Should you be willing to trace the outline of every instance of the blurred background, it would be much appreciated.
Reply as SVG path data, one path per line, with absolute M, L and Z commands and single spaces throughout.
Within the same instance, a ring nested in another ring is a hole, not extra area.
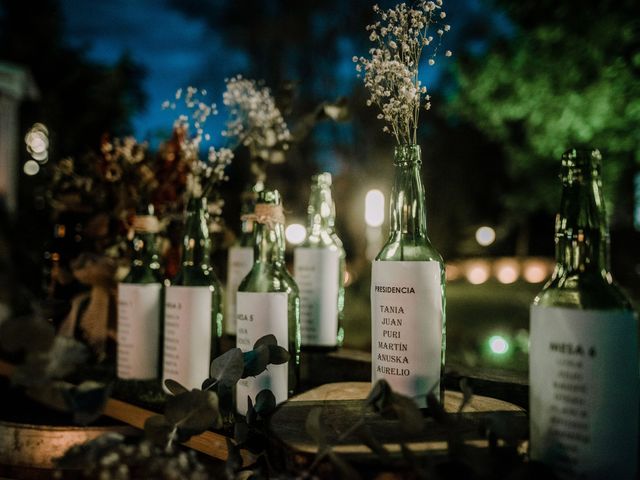
M 139 143 L 148 142 L 151 153 L 164 150 L 171 138 L 175 112 L 161 109 L 161 103 L 189 85 L 208 90 L 210 99 L 220 105 L 225 79 L 239 73 L 270 85 L 292 131 L 323 102 L 341 101 L 348 111 L 347 119 L 315 123 L 306 137 L 290 149 L 285 162 L 269 166 L 267 185 L 282 191 L 287 215 L 288 253 L 298 241 L 295 225 L 305 225 L 310 176 L 322 170 L 333 173 L 338 232 L 347 250 L 346 347 L 369 349 L 370 258 L 386 237 L 392 170 L 393 137 L 384 134 L 376 111 L 365 106 L 366 94 L 351 57 L 366 54 L 369 44 L 365 26 L 373 21 L 372 2 L 333 0 L 312 1 L 282 0 L 155 0 L 94 2 L 86 0 L 0 1 L 0 306 L 0 317 L 32 307 L 35 299 L 69 295 L 62 288 L 52 288 L 51 273 L 85 249 L 103 253 L 99 235 L 126 237 L 116 219 L 108 219 L 95 231 L 90 211 L 61 211 L 52 206 L 52 184 L 67 158 L 79 159 L 89 151 L 99 151 L 105 139 L 133 135 Z M 578 0 L 453 0 L 444 3 L 451 29 L 444 43 L 455 54 L 423 69 L 433 109 L 421 115 L 419 141 L 422 148 L 430 239 L 447 261 L 447 359 L 470 366 L 498 366 L 520 372 L 526 369 L 528 346 L 528 307 L 553 269 L 554 216 L 560 202 L 559 160 L 563 150 L 580 145 L 601 148 L 604 156 L 603 179 L 611 230 L 613 276 L 636 303 L 640 297 L 640 3 L 634 0 L 602 0 L 588 5 Z M 226 278 L 226 249 L 239 229 L 241 194 L 250 180 L 249 161 L 239 152 L 222 192 L 225 202 L 222 225 L 213 254 L 220 279 Z M 209 121 L 209 131 L 223 130 L 225 116 L 222 112 Z

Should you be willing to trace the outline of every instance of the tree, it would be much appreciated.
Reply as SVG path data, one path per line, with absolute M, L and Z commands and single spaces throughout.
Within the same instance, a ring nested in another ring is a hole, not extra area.
M 578 0 L 543 0 L 535 2 L 513 2 L 498 0 L 492 6 L 505 9 L 517 32 L 494 43 L 485 56 L 467 55 L 459 59 L 460 89 L 455 104 L 457 111 L 475 124 L 493 140 L 502 144 L 508 160 L 508 172 L 515 188 L 505 196 L 512 221 L 528 218 L 522 213 L 555 212 L 558 202 L 558 188 L 559 159 L 564 150 L 575 146 L 593 146 L 602 149 L 605 156 L 603 170 L 605 186 L 611 205 L 622 202 L 622 192 L 630 188 L 630 172 L 640 164 L 640 137 L 637 133 L 637 126 L 640 122 L 640 39 L 637 34 L 640 4 L 632 0 L 608 0 L 590 3 L 588 7 Z

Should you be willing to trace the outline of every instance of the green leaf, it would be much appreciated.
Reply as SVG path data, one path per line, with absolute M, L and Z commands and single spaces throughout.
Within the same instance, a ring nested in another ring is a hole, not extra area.
M 356 430 L 355 435 L 370 449 L 375 453 L 381 457 L 386 457 L 390 454 L 384 446 L 373 434 L 371 429 L 369 425 L 363 424 Z
M 145 435 L 147 439 L 156 445 L 163 447 L 167 445 L 171 433 L 174 429 L 174 426 L 168 422 L 164 415 L 155 415 L 150 417 L 145 421 L 144 428 Z
M 383 378 L 375 384 L 364 402 L 377 412 L 383 412 L 389 407 L 393 393 L 389 384 Z
M 228 453 L 227 460 L 225 464 L 225 471 L 227 478 L 231 479 L 235 478 L 238 471 L 242 468 L 243 461 L 238 447 L 228 438 L 226 438 L 226 442 Z
M 267 363 L 277 365 L 283 364 L 289 361 L 290 355 L 288 351 L 284 348 L 280 346 L 274 345 L 268 345 L 269 353 L 269 359 Z
M 269 416 L 275 410 L 276 406 L 276 402 L 275 395 L 269 389 L 264 389 L 259 392 L 256 396 L 255 403 L 254 407 L 257 414 L 264 418 Z
M 421 432 L 424 427 L 424 419 L 421 411 L 413 399 L 396 393 L 393 393 L 391 401 L 393 410 L 399 421 L 401 429 L 408 434 L 416 434 Z
M 313 407 L 307 416 L 305 423 L 305 429 L 308 434 L 318 445 L 318 451 L 322 450 L 327 444 L 326 436 L 322 428 L 321 418 L 323 409 L 320 407 Z
M 217 380 L 220 385 L 231 387 L 235 385 L 242 375 L 245 367 L 243 353 L 239 348 L 234 348 L 213 360 L 210 370 L 211 378 Z
M 215 393 L 208 391 L 193 390 L 169 398 L 166 404 L 165 411 L 165 416 L 168 423 L 177 426 L 181 432 L 189 436 L 199 434 L 216 425 L 219 418 L 218 402 L 218 398 Z
M 261 345 L 254 350 L 243 353 L 244 369 L 241 378 L 254 377 L 265 371 L 266 368 L 269 362 L 269 347 L 266 345 Z
M 458 409 L 458 413 L 461 413 L 465 407 L 469 404 L 473 396 L 473 392 L 468 380 L 466 377 L 461 378 L 459 383 L 460 389 L 463 395 L 462 401 Z
M 448 417 L 443 405 L 439 401 L 433 392 L 430 392 L 427 396 L 427 407 L 431 416 L 439 423 L 447 423 Z
M 86 425 L 92 422 L 101 416 L 112 389 L 112 385 L 107 385 L 93 381 L 85 381 L 79 385 L 63 390 L 65 401 L 74 414 L 74 422 L 82 425 Z
M 246 421 L 249 426 L 254 425 L 257 419 L 257 413 L 255 410 L 252 399 L 248 395 L 247 397 L 247 403 L 248 407 L 247 408 Z
M 241 420 L 237 420 L 234 426 L 234 439 L 237 444 L 242 444 L 246 442 L 249 436 L 250 431 L 249 426 L 245 422 Z
M 277 341 L 276 337 L 272 334 L 267 334 L 260 338 L 256 341 L 253 347 L 253 351 L 263 345 L 269 346 L 270 345 L 277 345 Z
M 173 396 L 190 391 L 185 387 L 183 386 L 178 382 L 172 379 L 165 379 L 164 384 L 167 389 Z

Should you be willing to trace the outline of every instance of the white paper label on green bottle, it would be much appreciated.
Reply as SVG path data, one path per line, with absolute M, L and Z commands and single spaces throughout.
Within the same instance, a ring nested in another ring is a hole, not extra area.
M 438 395 L 441 369 L 443 313 L 443 291 L 441 283 L 441 265 L 435 261 L 374 261 L 372 267 L 371 302 L 372 324 L 372 382 L 384 378 L 394 390 L 404 395 L 415 398 L 421 407 L 426 407 L 426 395 L 431 391 Z
M 173 379 L 189 389 L 201 388 L 203 381 L 209 377 L 212 334 L 212 292 L 209 286 L 170 286 L 166 288 L 165 309 L 163 387 L 165 379 Z
M 162 287 L 161 283 L 143 284 L 119 283 L 118 291 L 117 354 L 117 374 L 119 378 L 143 380 L 158 378 L 159 337 Z
M 335 347 L 337 342 L 338 316 L 339 264 L 339 251 L 326 248 L 309 248 L 299 247 L 294 250 L 294 277 L 300 291 L 300 317 L 301 345 Z
M 244 352 L 252 350 L 256 341 L 265 335 L 272 334 L 276 337 L 278 345 L 289 350 L 288 326 L 288 294 L 283 292 L 258 293 L 248 292 L 237 292 L 237 330 L 236 345 Z M 248 406 L 247 395 L 254 401 L 257 394 L 264 389 L 270 389 L 275 396 L 277 405 L 283 402 L 288 398 L 288 363 L 278 365 L 269 365 L 267 370 L 257 376 L 239 380 L 237 387 L 237 409 L 240 414 L 246 414 Z
M 254 261 L 253 247 L 248 247 L 232 246 L 228 252 L 228 274 L 226 290 L 225 334 L 230 335 L 236 335 L 236 296 L 238 287 L 253 266 Z
M 550 465 L 560 479 L 636 479 L 638 436 L 638 334 L 637 321 L 632 312 L 586 310 L 552 307 L 532 306 L 530 330 L 530 430 L 531 458 Z

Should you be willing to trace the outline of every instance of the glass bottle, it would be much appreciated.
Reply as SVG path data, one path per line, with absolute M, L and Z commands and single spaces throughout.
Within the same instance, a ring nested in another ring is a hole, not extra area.
M 163 380 L 172 379 L 191 389 L 201 387 L 203 381 L 209 377 L 210 362 L 220 353 L 220 339 L 222 331 L 221 285 L 210 264 L 210 253 L 211 245 L 208 223 L 209 216 L 206 198 L 194 196 L 189 201 L 187 209 L 181 266 L 180 270 L 170 286 L 166 288 Z
M 250 272 L 243 280 L 238 288 L 237 301 L 237 330 L 236 345 L 244 351 L 252 350 L 253 346 L 258 339 L 268 334 L 274 334 L 279 345 L 287 349 L 290 354 L 289 363 L 281 365 L 270 365 L 266 371 L 257 376 L 241 380 L 237 384 L 236 403 L 238 412 L 245 415 L 247 408 L 247 395 L 255 401 L 255 397 L 262 389 L 269 389 L 274 393 L 277 404 L 285 401 L 295 390 L 299 381 L 300 355 L 300 311 L 299 292 L 295 281 L 286 269 L 285 256 L 284 217 L 280 195 L 277 190 L 264 190 L 258 194 L 254 217 L 255 225 L 255 262 Z
M 446 339 L 445 332 L 445 270 L 442 258 L 427 238 L 425 196 L 421 175 L 421 151 L 419 145 L 403 145 L 396 147 L 394 154 L 394 182 L 390 202 L 390 235 L 372 265 L 371 305 L 372 325 L 372 382 L 384 378 L 395 391 L 415 399 L 420 407 L 426 407 L 426 395 L 433 391 L 443 401 L 443 377 Z
M 159 376 L 159 354 L 161 335 L 161 327 L 162 286 L 156 234 L 159 230 L 159 223 L 151 203 L 139 210 L 133 219 L 132 260 L 129 273 L 118 286 L 117 331 L 117 377 L 124 380 L 157 380 Z
M 236 243 L 228 250 L 225 320 L 225 334 L 231 337 L 236 337 L 236 296 L 239 284 L 249 272 L 253 266 L 254 260 L 253 219 L 250 217 L 254 210 L 255 202 L 255 191 L 245 192 L 241 210 L 241 233 Z
M 609 236 L 600 176 L 602 154 L 597 150 L 579 150 L 571 149 L 562 156 L 562 197 L 555 227 L 556 266 L 552 277 L 532 303 L 530 322 L 530 407 L 531 457 L 550 465 L 560 478 L 636 478 L 638 437 L 638 359 L 637 320 L 629 302 L 613 282 L 609 269 Z
M 312 176 L 311 191 L 308 208 L 307 234 L 303 243 L 294 250 L 294 277 L 300 290 L 301 350 L 331 350 L 340 347 L 344 338 L 344 331 L 342 326 L 344 297 L 345 252 L 341 241 L 335 232 L 335 205 L 332 199 L 331 185 L 332 181 L 330 172 Z

